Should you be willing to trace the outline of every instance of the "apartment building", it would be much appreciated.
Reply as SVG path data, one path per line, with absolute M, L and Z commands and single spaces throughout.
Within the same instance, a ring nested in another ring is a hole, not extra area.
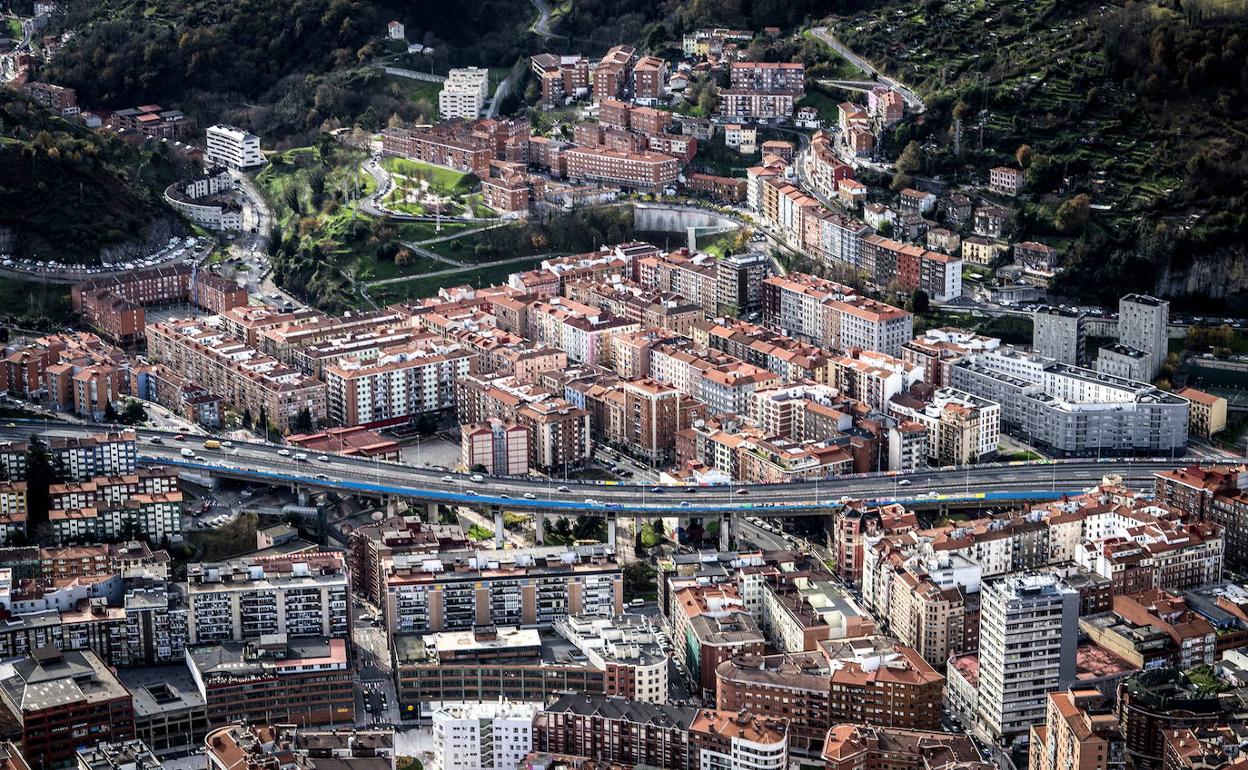
M 1119 344 L 1140 351 L 1147 364 L 1144 369 L 1147 374 L 1142 380 L 1151 381 L 1160 369 L 1168 354 L 1169 302 L 1151 296 L 1139 294 L 1129 294 L 1119 300 L 1118 338 Z
M 905 362 L 921 367 L 921 379 L 939 388 L 948 387 L 951 383 L 950 365 L 967 356 L 979 352 L 995 350 L 1001 346 L 999 339 L 956 328 L 944 327 L 926 331 L 921 335 L 903 344 L 900 358 Z
M 680 170 L 680 162 L 673 156 L 650 151 L 630 152 L 598 147 L 574 147 L 563 154 L 566 161 L 566 174 L 569 179 L 615 186 L 634 191 L 658 193 L 675 184 Z
M 528 429 L 516 423 L 493 418 L 484 422 L 460 426 L 461 445 L 460 464 L 464 469 L 471 470 L 483 467 L 486 473 L 496 476 L 523 476 L 528 474 L 530 453 Z
M 1080 629 L 1093 641 L 1139 669 L 1173 666 L 1186 670 L 1199 665 L 1212 665 L 1218 653 L 1218 640 L 1213 626 L 1205 617 L 1189 607 L 1183 596 L 1153 588 L 1137 593 L 1114 596 L 1112 612 L 1080 618 Z
M 265 160 L 262 154 L 259 137 L 242 129 L 227 125 L 218 124 L 206 128 L 205 160 L 211 165 L 227 167 L 236 170 L 248 170 L 264 164 Z
M 592 97 L 595 104 L 604 100 L 625 98 L 632 95 L 629 92 L 632 70 L 638 59 L 637 51 L 630 45 L 618 45 L 611 48 L 591 71 L 592 89 Z
M 441 553 L 436 559 L 418 555 L 397 555 L 387 579 L 384 614 L 390 633 L 423 633 L 468 629 L 476 625 L 517 626 L 549 626 L 565 614 L 621 613 L 623 605 L 622 571 L 612 551 L 605 546 L 539 547 L 530 549 Z
M 306 411 L 315 425 L 327 419 L 326 385 L 241 343 L 229 339 L 224 331 L 187 319 L 172 319 L 147 326 L 149 355 L 219 395 L 240 412 L 245 410 L 254 416 L 263 415 L 281 430 L 289 430 L 301 412 Z
M 191 644 L 255 641 L 266 635 L 280 634 L 290 637 L 324 637 L 343 640 L 349 636 L 348 597 L 349 583 L 345 560 L 341 553 L 313 552 L 280 556 L 247 558 L 221 563 L 198 563 L 189 565 L 187 595 L 189 640 Z
M 325 367 L 323 374 L 328 397 L 329 416 L 334 422 L 348 426 L 358 425 L 379 426 L 408 422 L 423 414 L 438 414 L 455 408 L 455 383 L 458 378 L 473 373 L 477 355 L 461 345 L 433 337 L 382 350 L 375 359 L 347 358 Z
M 831 549 L 836 561 L 835 571 L 838 576 L 854 585 L 862 585 L 866 544 L 886 535 L 899 535 L 917 529 L 919 523 L 913 512 L 907 511 L 901 504 L 891 504 L 873 507 L 861 501 L 849 501 L 834 514 L 831 530 Z
M 900 356 L 902 345 L 913 337 L 913 317 L 909 312 L 856 295 L 851 288 L 812 276 L 794 273 L 784 277 L 774 276 L 763 280 L 763 313 L 765 322 L 787 334 L 823 346 L 846 350 L 857 349 L 882 352 L 892 356 Z
M 1054 306 L 1044 305 L 1037 308 L 1032 314 L 1033 328 L 1032 350 L 1036 353 L 1065 363 L 1078 365 L 1086 361 L 1086 329 L 1087 311 Z
M 985 582 L 983 587 L 978 675 L 979 686 L 973 723 L 979 733 L 994 741 L 1024 732 L 1046 720 L 1047 694 L 1068 688 L 1074 682 L 1075 652 L 1079 607 L 1078 594 L 1054 574 L 1015 574 Z
M 912 649 L 886 637 L 870 636 L 851 640 L 825 643 L 822 650 L 760 657 L 738 657 L 720 664 L 716 674 L 719 680 L 716 703 L 717 709 L 747 711 L 766 717 L 791 719 L 790 750 L 805 757 L 819 756 L 828 730 L 839 723 L 848 722 L 931 730 L 940 730 L 944 678 Z
M 527 161 L 530 128 L 527 121 L 498 121 L 484 120 L 470 121 L 452 120 L 425 127 L 392 127 L 382 131 L 383 153 L 416 161 L 442 166 L 487 179 L 491 160 Z
M 562 349 L 572 363 L 609 365 L 611 361 L 611 342 L 614 335 L 634 333 L 640 329 L 639 323 L 600 310 L 596 307 L 560 297 L 552 297 L 548 300 L 531 303 L 527 312 L 526 336 L 535 343 Z
M 524 765 L 524 759 L 533 750 L 533 722 L 538 709 L 538 705 L 500 701 L 495 703 L 449 704 L 433 712 L 432 727 L 434 747 L 432 767 L 436 770 L 516 770 Z
M 912 388 L 908 391 L 893 395 L 888 402 L 889 414 L 901 420 L 916 422 L 927 429 L 929 462 L 938 467 L 963 465 L 984 461 L 996 455 L 1000 434 L 1000 405 L 969 393 L 952 388 Z
M 127 347 L 141 344 L 144 340 L 146 321 L 144 307 L 179 302 L 188 302 L 215 314 L 248 304 L 248 292 L 235 282 L 209 272 L 198 273 L 191 265 L 180 264 L 87 280 L 71 287 L 71 303 L 75 311 L 81 313 L 89 324 L 107 338 Z
M 439 113 L 442 120 L 458 119 L 475 120 L 480 117 L 486 100 L 489 95 L 489 72 L 484 67 L 451 68 L 439 94 Z
M 64 117 L 80 114 L 82 109 L 78 106 L 75 89 L 44 82 L 28 81 L 21 86 L 22 92 L 42 106 L 56 112 Z
M 664 96 L 668 72 L 668 65 L 664 60 L 656 56 L 645 56 L 638 60 L 634 66 L 632 73 L 633 79 L 633 100 L 639 104 L 655 104 Z
M 45 442 L 53 467 L 60 476 L 68 481 L 82 481 L 99 476 L 127 475 L 136 473 L 137 455 L 137 435 L 132 429 L 83 437 L 53 437 Z
M 600 616 L 571 615 L 554 621 L 555 630 L 585 656 L 591 665 L 605 672 L 605 693 L 626 697 L 639 702 L 666 704 L 669 695 L 668 678 L 670 659 L 659 643 L 656 629 L 646 617 L 638 615 Z
M 86 651 L 60 651 L 53 647 L 41 647 L 11 665 L 6 677 L 0 681 L 0 697 L 15 721 L 23 757 L 32 767 L 49 768 L 73 765 L 84 734 L 99 742 L 118 742 L 134 738 L 134 714 L 132 696 L 94 652 Z
M 591 696 L 612 693 L 622 676 L 609 683 L 607 670 L 590 662 L 588 656 L 577 654 L 569 641 L 557 632 L 510 626 L 477 626 L 473 630 L 391 635 L 399 709 L 405 717 L 427 717 L 436 704 L 446 702 L 491 701 L 501 699 L 545 703 L 568 691 Z
M 697 768 L 720 768 L 724 770 L 780 770 L 787 765 L 787 721 L 760 718 L 749 714 L 633 702 L 615 697 L 584 697 L 573 694 L 563 696 L 545 707 L 535 722 L 535 745 L 540 750 L 632 766 L 648 766 L 670 770 L 693 770 Z
M 1144 384 L 1008 349 L 974 355 L 952 365 L 952 386 L 1001 404 L 1002 425 L 1008 432 L 1059 456 L 1086 456 L 1091 453 L 1107 456 L 1139 454 L 1153 456 L 1182 452 L 1187 442 L 1189 401 Z
M 1122 767 L 1125 757 L 1125 746 L 1112 707 L 1098 690 L 1080 689 L 1049 693 L 1048 698 L 1045 723 L 1031 727 L 1029 767 L 1038 770 L 1057 770 L 1062 767 L 1077 770 L 1093 770 L 1104 767 Z
M 983 760 L 974 742 L 968 736 L 944 732 L 845 723 L 833 726 L 828 732 L 822 754 L 825 770 L 857 770 L 864 767 L 895 768 L 909 770 L 939 766 L 972 770 L 987 770 L 995 765 Z
M 562 56 L 548 53 L 534 55 L 530 59 L 530 68 L 540 81 L 541 104 L 545 106 L 562 106 L 572 99 L 580 98 L 588 94 L 590 85 L 590 62 L 584 55 L 576 54 Z
M 134 131 L 146 137 L 169 140 L 186 140 L 194 133 L 196 126 L 195 120 L 178 110 L 167 110 L 156 104 L 152 104 L 112 111 L 110 126 L 121 131 Z
M 243 722 L 254 724 L 275 723 L 300 727 L 311 725 L 351 725 L 355 723 L 355 676 L 348 657 L 348 643 L 344 638 L 292 637 L 277 635 L 243 643 L 231 642 L 188 648 L 186 656 L 187 665 L 204 702 L 209 726 L 222 726 Z M 339 611 L 345 622 L 346 609 Z

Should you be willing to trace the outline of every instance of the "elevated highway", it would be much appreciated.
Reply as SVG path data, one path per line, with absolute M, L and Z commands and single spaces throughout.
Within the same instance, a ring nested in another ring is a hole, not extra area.
M 584 482 L 537 478 L 475 477 L 365 458 L 309 454 L 305 460 L 296 459 L 300 450 L 262 443 L 237 442 L 219 449 L 203 448 L 203 437 L 190 436 L 179 442 L 171 431 L 138 429 L 140 463 L 177 467 L 199 475 L 289 487 L 305 492 L 322 491 L 433 504 L 459 505 L 488 510 L 504 508 L 533 514 L 680 516 L 719 516 L 737 513 L 763 518 L 822 515 L 848 499 L 901 503 L 913 508 L 980 507 L 1059 498 L 1099 483 L 1106 474 L 1119 474 L 1127 487 L 1150 489 L 1154 472 L 1192 463 L 1184 458 L 1075 460 L 999 463 L 922 471 L 906 474 L 882 473 L 847 476 L 825 481 L 781 484 L 689 487 L 659 487 L 609 482 Z M 106 426 L 22 421 L 0 430 L 0 439 L 27 440 L 35 432 L 58 436 L 86 436 L 106 430 Z M 183 448 L 195 456 L 184 457 Z

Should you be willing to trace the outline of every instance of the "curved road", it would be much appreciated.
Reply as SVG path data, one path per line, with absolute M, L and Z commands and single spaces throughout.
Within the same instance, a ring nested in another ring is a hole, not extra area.
M 150 464 L 166 464 L 223 477 L 311 489 L 480 507 L 501 506 L 516 510 L 610 514 L 617 511 L 675 514 L 742 512 L 761 517 L 824 514 L 844 498 L 894 501 L 917 506 L 973 501 L 1009 503 L 1024 500 L 1052 499 L 1097 484 L 1105 473 L 1120 473 L 1128 487 L 1150 488 L 1154 471 L 1188 465 L 1191 459 L 1115 460 L 996 464 L 952 469 L 933 469 L 907 474 L 867 474 L 824 481 L 766 485 L 732 485 L 725 487 L 653 487 L 625 484 L 576 482 L 553 479 L 486 477 L 475 483 L 469 476 L 380 461 L 334 455 L 300 461 L 294 456 L 299 450 L 260 443 L 237 442 L 233 447 L 211 450 L 202 447 L 202 436 L 177 442 L 172 431 L 140 429 L 140 461 Z M 0 438 L 24 440 L 44 426 L 43 421 L 22 421 L 21 425 L 0 429 Z M 105 430 L 101 425 L 56 425 L 49 433 L 59 436 L 85 436 Z M 184 447 L 195 453 L 193 459 L 182 456 Z
M 815 27 L 810 30 L 819 40 L 827 45 L 851 64 L 869 75 L 873 75 L 878 81 L 898 91 L 906 102 L 908 108 L 917 113 L 925 111 L 926 105 L 920 96 L 912 89 L 893 78 L 879 71 L 874 65 L 851 50 L 825 27 Z

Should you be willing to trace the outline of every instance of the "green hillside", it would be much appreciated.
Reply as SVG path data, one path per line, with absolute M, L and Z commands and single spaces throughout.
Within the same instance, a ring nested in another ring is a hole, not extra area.
M 1019 148 L 1027 146 L 1029 195 L 1025 199 L 1020 223 L 1027 237 L 1072 239 L 1059 289 L 1105 302 L 1127 289 L 1212 296 L 1237 309 L 1246 304 L 1248 259 L 1243 244 L 1248 231 L 1248 134 L 1242 129 L 1248 108 L 1248 24 L 1243 5 L 1199 0 L 1107 4 L 1094 0 L 1041 0 L 1023 5 L 1009 0 L 929 0 L 923 3 L 888 3 L 865 12 L 833 18 L 828 24 L 849 46 L 922 92 L 930 108 L 916 126 L 903 126 L 885 142 L 893 151 L 913 139 L 923 144 L 921 175 L 957 181 L 984 177 L 991 166 L 1016 162 Z M 1057 216 L 1063 204 L 1087 193 L 1094 207 L 1086 228 L 1077 218 Z M 962 117 L 962 154 L 953 154 L 953 117 Z
M 133 147 L 120 140 L 96 133 L 35 108 L 11 92 L 0 90 L 0 227 L 16 234 L 15 254 L 82 263 L 95 262 L 100 249 L 140 238 L 156 218 L 171 216 L 161 197 L 163 189 L 176 177 L 176 170 L 159 143 L 153 149 Z

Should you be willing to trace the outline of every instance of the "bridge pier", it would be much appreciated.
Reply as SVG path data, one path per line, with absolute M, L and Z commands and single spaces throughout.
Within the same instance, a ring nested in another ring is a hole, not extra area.
M 616 548 L 617 534 L 617 521 L 614 515 L 612 515 L 607 518 L 607 545 L 614 550 Z
M 296 485 L 294 489 L 296 493 L 298 505 L 301 507 L 308 507 L 310 504 L 310 492 L 306 489 Z
M 539 510 L 534 512 L 535 542 L 538 545 L 544 545 L 545 533 L 545 515 L 544 511 Z
M 392 517 L 398 515 L 399 509 L 399 499 L 395 496 L 388 496 L 384 499 L 385 509 L 385 513 L 388 517 Z
M 727 551 L 732 549 L 736 539 L 736 519 L 734 515 L 728 511 L 720 515 L 719 524 L 719 542 L 718 547 L 720 551 Z
M 505 536 L 504 519 L 503 511 L 501 506 L 491 506 L 491 512 L 493 515 L 495 535 L 495 548 L 501 550 L 504 548 L 506 540 Z

